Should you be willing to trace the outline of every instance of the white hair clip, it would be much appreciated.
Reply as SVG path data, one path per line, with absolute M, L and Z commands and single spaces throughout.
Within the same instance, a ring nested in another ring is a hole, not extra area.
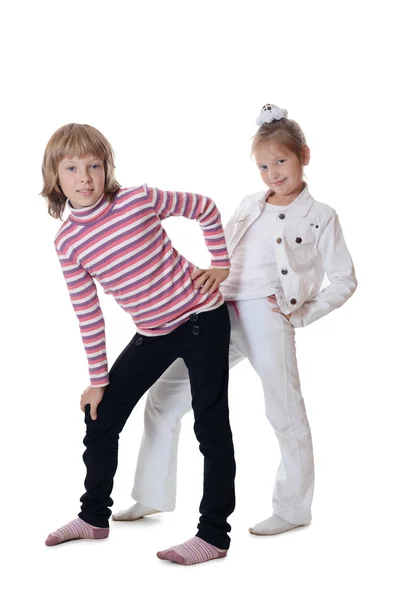
M 279 120 L 285 118 L 287 118 L 288 114 L 287 110 L 279 108 L 278 106 L 271 104 L 267 104 L 263 106 L 257 120 L 256 118 L 256 123 L 259 127 L 265 123 L 268 124 L 275 120 Z

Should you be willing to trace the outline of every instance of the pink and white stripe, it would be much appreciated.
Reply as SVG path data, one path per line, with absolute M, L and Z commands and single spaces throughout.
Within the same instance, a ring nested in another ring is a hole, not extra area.
M 68 541 L 76 539 L 104 539 L 108 537 L 109 533 L 109 528 L 100 528 L 92 526 L 81 519 L 78 518 L 74 520 L 56 530 L 48 536 L 45 543 L 47 546 L 51 546 Z
M 191 565 L 200 563 L 215 559 L 222 558 L 227 555 L 227 550 L 220 550 L 199 537 L 196 536 L 181 545 L 177 545 L 166 550 L 157 553 L 157 557 L 163 560 L 169 560 L 169 561 L 184 565 Z
M 206 245 L 212 256 L 211 267 L 228 268 L 230 264 L 219 211 L 212 200 L 202 195 L 180 192 L 167 192 L 144 186 L 120 190 L 112 204 L 103 197 L 92 207 L 77 209 L 69 206 L 71 213 L 56 235 L 55 244 L 74 309 L 79 320 L 81 333 L 88 360 L 91 382 L 92 386 L 103 386 L 108 384 L 108 375 L 104 319 L 98 298 L 94 279 L 100 283 L 106 293 L 112 295 L 121 307 L 130 314 L 139 332 L 145 335 L 163 335 L 169 333 L 185 321 L 191 313 L 211 310 L 219 307 L 224 301 L 219 291 L 211 295 L 198 293 L 189 277 L 195 266 L 176 251 L 161 224 L 161 220 L 171 216 L 181 216 L 197 220 L 203 232 Z

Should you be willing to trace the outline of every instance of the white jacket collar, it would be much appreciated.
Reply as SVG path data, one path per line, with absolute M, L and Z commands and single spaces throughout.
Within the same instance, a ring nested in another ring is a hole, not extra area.
M 309 190 L 306 183 L 305 187 L 301 193 L 293 202 L 289 210 L 301 216 L 306 216 L 310 209 L 314 201 L 313 197 L 310 195 Z M 254 203 L 258 203 L 262 209 L 264 207 L 267 199 L 270 194 L 270 190 L 264 192 L 262 191 L 246 196 L 246 200 Z

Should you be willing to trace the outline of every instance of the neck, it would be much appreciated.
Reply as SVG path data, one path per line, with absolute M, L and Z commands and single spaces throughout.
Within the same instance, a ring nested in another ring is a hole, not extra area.
M 69 199 L 68 204 L 71 215 L 72 220 L 78 221 L 84 223 L 92 222 L 99 218 L 109 210 L 110 210 L 112 206 L 112 202 L 108 201 L 106 195 L 102 194 L 98 200 L 93 204 L 87 207 L 76 207 L 71 204 Z

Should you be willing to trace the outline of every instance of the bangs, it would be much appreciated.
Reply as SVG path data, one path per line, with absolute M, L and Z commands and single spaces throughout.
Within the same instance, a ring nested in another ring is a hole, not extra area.
M 73 124 L 70 128 L 66 128 L 59 137 L 55 144 L 53 157 L 57 163 L 67 157 L 72 157 L 82 158 L 88 155 L 92 155 L 99 159 L 103 160 L 112 158 L 112 151 L 107 141 L 100 132 L 91 126 L 87 125 Z
M 270 142 L 274 143 L 276 147 L 282 151 L 286 149 L 295 154 L 301 162 L 301 155 L 303 146 L 306 144 L 306 139 L 300 127 L 296 122 L 289 119 L 281 119 L 278 121 L 274 121 L 268 124 L 263 124 L 258 130 L 253 139 L 251 149 L 251 153 L 254 154 L 258 147 L 264 142 Z
M 286 131 L 279 130 L 265 140 L 271 142 L 274 146 L 281 154 L 286 151 L 290 151 L 295 152 L 296 144 L 296 140 L 290 135 Z

